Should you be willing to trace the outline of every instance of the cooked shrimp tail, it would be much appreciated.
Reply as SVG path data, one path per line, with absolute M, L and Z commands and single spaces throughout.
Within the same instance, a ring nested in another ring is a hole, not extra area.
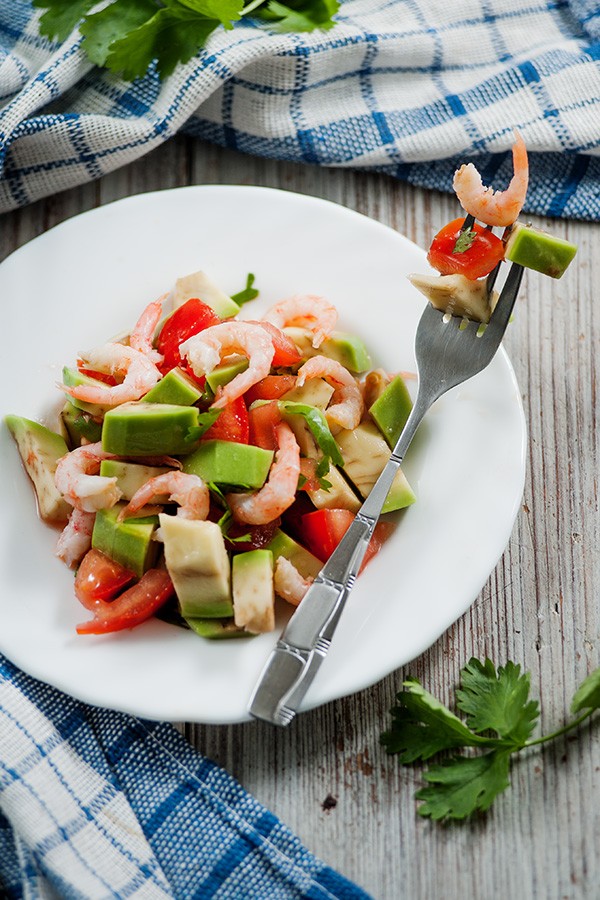
M 335 327 L 337 320 L 337 309 L 321 297 L 313 295 L 298 295 L 282 301 L 271 307 L 263 317 L 264 320 L 280 328 L 293 325 L 301 326 L 313 332 L 313 347 L 318 348 L 330 335 Z
M 163 308 L 163 302 L 167 295 L 163 295 L 161 298 L 148 304 L 142 313 L 130 335 L 129 344 L 133 349 L 137 350 L 147 356 L 153 363 L 161 363 L 164 357 L 153 348 L 153 340 L 155 331 L 162 314 Z
M 296 385 L 301 388 L 306 381 L 315 378 L 322 378 L 335 388 L 332 400 L 337 401 L 326 409 L 325 414 L 329 423 L 345 429 L 354 429 L 361 421 L 364 405 L 361 389 L 356 380 L 348 370 L 337 361 L 323 356 L 314 356 L 302 365 L 298 371 Z
M 145 353 L 122 344 L 110 342 L 94 350 L 80 354 L 84 363 L 92 369 L 116 376 L 123 375 L 124 379 L 121 383 L 114 385 L 98 383 L 98 385 L 84 384 L 73 386 L 61 385 L 62 390 L 71 396 L 83 401 L 104 406 L 115 406 L 125 402 L 137 400 L 146 394 L 162 377 L 154 363 Z
M 291 506 L 295 499 L 300 471 L 300 450 L 295 437 L 288 424 L 282 423 L 275 428 L 278 447 L 266 484 L 258 491 L 246 493 L 232 493 L 227 495 L 227 501 L 236 519 L 247 524 L 260 525 L 272 522 Z
M 480 174 L 472 163 L 462 165 L 455 173 L 453 186 L 461 205 L 466 212 L 485 224 L 492 226 L 508 226 L 514 223 L 522 210 L 527 193 L 529 172 L 526 146 L 520 134 L 515 131 L 515 142 L 512 149 L 514 174 L 506 191 L 495 191 L 490 187 L 484 187 Z
M 127 505 L 119 514 L 119 520 L 135 515 L 140 509 L 153 501 L 158 495 L 167 494 L 170 501 L 179 504 L 177 514 L 183 518 L 202 520 L 207 518 L 209 510 L 209 491 L 207 486 L 199 476 L 178 471 L 164 473 L 150 479 L 137 490 Z
M 55 472 L 55 485 L 68 503 L 80 510 L 90 512 L 112 507 L 122 496 L 115 477 L 99 476 L 101 459 L 114 458 L 102 450 L 102 445 L 99 443 L 83 445 L 71 451 L 59 460 Z

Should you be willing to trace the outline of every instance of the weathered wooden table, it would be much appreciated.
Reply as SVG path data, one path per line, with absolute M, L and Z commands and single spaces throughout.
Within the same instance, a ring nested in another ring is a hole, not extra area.
M 379 900 L 461 900 L 465 899 L 600 898 L 600 724 L 518 758 L 512 768 L 512 786 L 485 817 L 464 825 L 441 826 L 418 817 L 413 795 L 420 783 L 419 771 L 402 767 L 379 746 L 379 733 L 390 724 L 388 711 L 408 669 L 394 672 L 374 687 L 298 717 L 290 730 L 280 730 L 258 722 L 228 727 L 180 725 L 194 746 L 223 766 L 297 833 L 309 848 Z M 579 244 L 578 260 L 560 282 L 535 276 L 526 279 L 519 301 L 517 327 L 510 329 L 505 343 L 521 388 L 529 432 L 528 470 L 522 508 L 504 556 L 470 610 L 409 668 L 433 693 L 448 701 L 460 669 L 471 656 L 489 657 L 498 665 L 511 658 L 531 673 L 532 695 L 541 699 L 544 733 L 562 725 L 576 685 L 600 662 L 600 572 L 598 370 L 600 355 L 600 226 L 583 223 L 533 221 Z M 416 189 L 376 175 L 315 168 L 252 158 L 178 137 L 134 164 L 105 178 L 1 217 L 0 260 L 38 234 L 76 213 L 135 193 L 190 184 L 213 183 L 258 184 L 320 196 L 359 211 L 395 228 L 425 248 L 435 230 L 457 214 L 452 197 Z

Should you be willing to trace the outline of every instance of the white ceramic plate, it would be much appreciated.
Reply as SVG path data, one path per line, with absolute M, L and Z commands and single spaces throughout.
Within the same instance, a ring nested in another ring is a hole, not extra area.
M 334 203 L 276 190 L 246 186 L 198 186 L 135 196 L 77 216 L 25 245 L 0 266 L 3 327 L 1 414 L 14 413 L 49 423 L 62 401 L 56 386 L 63 364 L 74 362 L 77 354 L 130 327 L 145 304 L 171 288 L 176 277 L 203 268 L 229 294 L 241 289 L 247 273 L 254 272 L 261 295 L 244 316 L 255 319 L 273 302 L 295 293 L 321 293 L 339 308 L 341 329 L 361 334 L 376 364 L 392 371 L 414 368 L 413 338 L 424 301 L 405 279 L 411 271 L 428 271 L 423 251 L 395 231 Z M 520 397 L 510 363 L 502 350 L 486 371 L 439 400 L 423 423 L 404 464 L 419 501 L 401 515 L 397 532 L 361 576 L 346 608 L 329 654 L 307 696 L 304 708 L 314 707 L 369 686 L 427 649 L 474 601 L 506 546 L 523 492 L 526 435 Z M 244 641 L 211 642 L 157 620 L 114 636 L 78 637 L 74 625 L 89 617 L 73 597 L 73 576 L 53 555 L 57 533 L 37 520 L 33 493 L 6 427 L 0 428 L 4 498 L 0 508 L 0 650 L 22 669 L 84 701 L 154 719 L 231 724 L 247 720 L 247 701 L 277 635 L 271 634 Z

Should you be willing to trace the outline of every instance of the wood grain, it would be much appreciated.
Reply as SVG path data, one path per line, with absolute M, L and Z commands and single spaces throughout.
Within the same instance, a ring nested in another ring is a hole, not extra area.
M 521 389 L 529 434 L 526 483 L 522 507 L 505 553 L 474 605 L 428 652 L 370 689 L 300 716 L 287 731 L 257 723 L 223 727 L 178 724 L 195 746 L 224 767 L 298 834 L 308 847 L 379 900 L 447 900 L 513 898 L 595 898 L 600 896 L 600 728 L 583 728 L 576 736 L 523 756 L 512 767 L 512 785 L 486 817 L 464 825 L 443 827 L 419 818 L 413 795 L 420 782 L 418 769 L 401 768 L 379 745 L 379 733 L 390 724 L 388 711 L 409 668 L 434 693 L 448 701 L 460 669 L 471 656 L 490 656 L 498 665 L 512 658 L 531 674 L 533 696 L 541 699 L 544 732 L 562 725 L 577 684 L 599 663 L 600 537 L 598 497 L 597 367 L 600 356 L 599 226 L 585 223 L 533 220 L 580 245 L 577 264 L 558 282 L 532 275 L 527 278 L 506 343 Z M 451 197 L 413 188 L 379 175 L 313 168 L 244 156 L 179 137 L 132 165 L 101 180 L 4 216 L 0 233 L 0 260 L 41 232 L 74 214 L 131 194 L 195 183 L 232 183 L 265 185 L 317 195 L 348 206 L 399 230 L 424 247 L 435 229 L 457 213 Z

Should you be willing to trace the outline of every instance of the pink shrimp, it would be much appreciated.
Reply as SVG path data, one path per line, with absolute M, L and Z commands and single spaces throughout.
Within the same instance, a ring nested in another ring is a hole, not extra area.
M 521 136 L 515 131 L 515 142 L 512 149 L 514 174 L 506 191 L 495 191 L 490 187 L 483 186 L 481 177 L 475 166 L 471 163 L 463 165 L 457 170 L 454 177 L 453 186 L 461 205 L 466 212 L 485 224 L 492 226 L 507 226 L 513 224 L 519 215 L 524 204 L 528 186 L 528 160 L 526 146 Z
M 73 508 L 68 523 L 59 537 L 56 548 L 56 555 L 65 562 L 68 567 L 73 568 L 78 564 L 91 547 L 92 535 L 95 519 L 95 513 Z
M 336 402 L 325 410 L 325 415 L 329 423 L 345 429 L 353 429 L 358 425 L 361 419 L 364 407 L 362 392 L 356 380 L 348 370 L 338 362 L 332 359 L 319 355 L 309 359 L 298 369 L 296 387 L 302 387 L 306 381 L 315 378 L 321 377 L 334 387 L 333 398 Z
M 83 384 L 75 386 L 60 385 L 62 389 L 71 396 L 83 401 L 104 406 L 115 406 L 128 401 L 138 400 L 152 388 L 162 377 L 160 372 L 153 362 L 143 353 L 131 347 L 117 343 L 108 343 L 80 356 L 89 368 L 101 372 L 125 376 L 122 383 L 115 385 L 101 384 L 95 385 Z
M 176 471 L 162 474 L 151 478 L 135 492 L 128 504 L 119 513 L 119 520 L 135 515 L 139 510 L 159 495 L 168 493 L 170 501 L 180 504 L 176 514 L 186 519 L 206 520 L 209 510 L 209 490 L 204 481 L 198 476 L 193 474 Z
M 101 450 L 103 445 L 99 442 L 80 446 L 59 459 L 55 473 L 55 485 L 68 503 L 80 510 L 90 512 L 112 507 L 123 495 L 117 485 L 117 477 L 107 477 L 98 475 L 102 459 L 115 458 Z
M 130 335 L 129 343 L 130 347 L 142 353 L 153 362 L 157 364 L 163 361 L 163 355 L 153 348 L 153 339 L 156 328 L 162 314 L 163 308 L 163 302 L 167 295 L 165 294 L 156 301 L 151 302 L 145 308 L 133 329 Z
M 280 556 L 277 560 L 274 572 L 274 588 L 276 593 L 283 599 L 294 606 L 298 606 L 311 585 L 314 579 L 303 577 L 296 568 L 287 558 Z
M 300 471 L 300 450 L 294 434 L 287 424 L 282 423 L 276 427 L 276 435 L 278 446 L 274 462 L 271 467 L 268 480 L 258 492 L 232 493 L 227 495 L 227 501 L 236 519 L 247 524 L 256 525 L 266 524 L 276 519 L 291 506 L 295 499 Z
M 247 356 L 249 361 L 248 368 L 237 375 L 223 387 L 218 388 L 217 396 L 212 406 L 216 408 L 222 408 L 239 397 L 253 385 L 269 374 L 272 360 L 275 352 L 272 340 L 266 330 L 258 325 L 248 323 L 241 321 L 228 321 L 211 326 L 184 341 L 180 346 L 180 354 L 188 358 L 196 376 L 209 375 L 222 359 L 231 354 L 241 354 Z
M 271 307 L 263 317 L 264 320 L 280 328 L 292 325 L 304 327 L 313 332 L 313 347 L 318 348 L 334 329 L 337 321 L 337 311 L 335 307 L 319 296 L 313 295 L 298 295 L 282 301 Z

